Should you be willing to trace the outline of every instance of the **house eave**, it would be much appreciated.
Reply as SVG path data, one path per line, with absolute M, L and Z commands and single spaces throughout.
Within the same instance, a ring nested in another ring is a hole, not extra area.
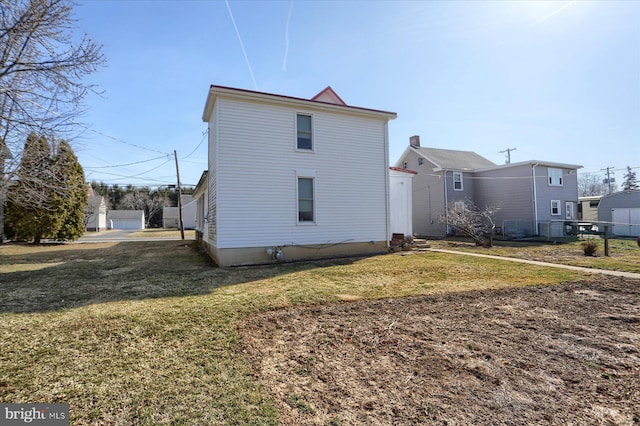
M 572 169 L 576 170 L 582 168 L 584 166 L 565 163 L 561 163 L 545 161 L 535 160 L 526 161 L 514 163 L 499 165 L 492 167 L 476 169 L 474 172 L 482 172 L 503 169 L 509 168 L 518 167 L 525 165 L 549 167 L 565 169 Z
M 211 85 L 204 108 L 202 119 L 204 122 L 208 122 L 211 116 L 217 98 L 222 96 L 226 98 L 254 102 L 298 107 L 302 109 L 310 109 L 344 113 L 373 117 L 380 119 L 391 120 L 397 118 L 397 114 L 394 112 L 358 107 L 342 105 L 288 96 L 228 87 L 222 86 Z

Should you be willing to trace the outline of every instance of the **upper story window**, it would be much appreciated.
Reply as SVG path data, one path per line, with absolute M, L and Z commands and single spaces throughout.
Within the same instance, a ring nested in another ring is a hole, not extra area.
M 418 161 L 418 165 L 421 166 L 424 164 L 424 158 L 419 158 Z
M 307 114 L 297 114 L 297 121 L 296 125 L 297 137 L 297 150 L 313 150 L 312 120 L 312 116 Z
M 402 167 L 404 169 L 408 169 L 408 162 L 406 161 L 404 161 Z
M 453 172 L 453 189 L 456 191 L 462 191 L 463 189 L 463 173 L 461 172 Z
M 562 169 L 552 168 L 548 168 L 548 185 L 551 186 L 563 186 L 563 171 Z

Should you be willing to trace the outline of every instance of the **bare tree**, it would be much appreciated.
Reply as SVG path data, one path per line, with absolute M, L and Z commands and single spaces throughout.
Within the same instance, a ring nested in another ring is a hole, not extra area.
M 129 192 L 124 195 L 119 204 L 120 208 L 128 210 L 143 210 L 145 213 L 145 227 L 149 227 L 152 217 L 160 212 L 166 204 L 166 200 L 164 199 L 153 197 L 147 192 L 143 191 L 132 191 L 134 192 Z
M 461 234 L 470 238 L 479 246 L 488 247 L 492 246 L 496 226 L 493 217 L 499 209 L 488 207 L 484 209 L 479 209 L 471 200 L 467 199 L 462 203 L 455 203 L 448 208 L 446 218 L 443 218 L 453 229 L 457 233 Z
M 82 113 L 82 99 L 94 87 L 83 82 L 83 78 L 97 70 L 104 62 L 101 47 L 86 36 L 79 38 L 74 34 L 72 11 L 74 4 L 67 0 L 0 0 L 0 139 L 11 154 L 12 159 L 7 162 L 0 183 L 0 192 L 10 183 L 20 162 L 24 140 L 31 133 L 62 136 L 70 135 L 76 124 L 76 120 Z
M 580 197 L 595 196 L 604 195 L 608 193 L 608 184 L 604 184 L 604 178 L 602 175 L 590 173 L 585 174 L 580 174 L 578 177 L 578 194 Z

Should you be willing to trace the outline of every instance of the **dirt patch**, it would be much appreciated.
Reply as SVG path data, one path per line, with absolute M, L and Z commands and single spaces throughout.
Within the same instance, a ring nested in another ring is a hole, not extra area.
M 640 281 L 603 277 L 595 281 L 514 289 L 470 292 L 388 300 L 355 302 L 275 311 L 251 318 L 240 326 L 244 350 L 252 360 L 257 375 L 279 407 L 281 424 L 336 425 L 371 424 L 389 425 L 440 424 L 640 424 Z

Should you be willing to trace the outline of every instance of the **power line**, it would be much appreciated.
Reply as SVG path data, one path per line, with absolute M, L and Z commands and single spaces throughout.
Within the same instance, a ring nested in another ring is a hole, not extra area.
M 166 158 L 168 157 L 164 154 L 163 156 L 157 157 L 151 159 L 138 161 L 136 162 L 129 163 L 116 165 L 98 166 L 87 166 L 83 168 L 85 169 L 92 169 L 90 170 L 98 169 L 111 168 L 124 167 L 133 165 L 140 164 Z
M 205 139 L 208 134 L 208 129 L 207 129 L 203 132 L 203 136 L 201 140 L 198 144 L 194 149 L 193 151 L 183 158 L 183 161 L 188 158 L 195 153 L 200 146 L 201 146 Z M 174 150 L 174 154 L 175 156 L 175 152 Z

